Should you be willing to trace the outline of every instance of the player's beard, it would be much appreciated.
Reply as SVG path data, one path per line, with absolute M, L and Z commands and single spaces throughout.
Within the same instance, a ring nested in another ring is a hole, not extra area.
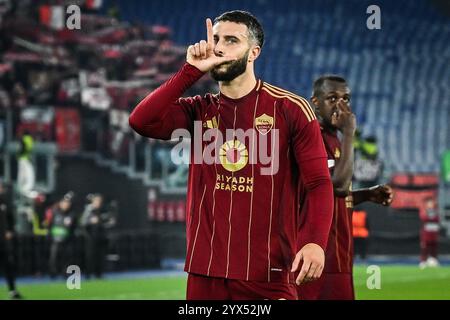
M 229 82 L 233 80 L 237 77 L 244 73 L 246 70 L 249 53 L 249 49 L 241 59 L 231 62 L 225 63 L 227 66 L 225 71 L 219 71 L 219 69 L 222 65 L 217 66 L 210 71 L 212 78 L 217 81 Z

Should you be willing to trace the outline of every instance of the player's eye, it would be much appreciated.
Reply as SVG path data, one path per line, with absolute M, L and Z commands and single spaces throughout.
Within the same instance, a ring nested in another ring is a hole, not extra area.
M 331 102 L 335 102 L 336 101 L 336 97 L 335 96 L 332 96 L 328 97 L 328 100 Z
M 351 100 L 350 99 L 349 97 L 345 97 L 343 98 L 344 102 L 348 102 L 347 103 Z

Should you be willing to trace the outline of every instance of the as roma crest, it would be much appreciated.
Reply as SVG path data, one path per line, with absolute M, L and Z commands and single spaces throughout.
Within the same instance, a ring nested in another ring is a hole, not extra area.
M 334 155 L 335 159 L 339 159 L 341 154 L 340 151 L 340 150 L 341 149 L 337 148 L 336 147 Z
M 273 121 L 273 117 L 270 116 L 264 113 L 265 114 L 263 114 L 255 119 L 255 127 L 258 131 L 260 133 L 263 135 L 265 135 L 272 129 L 274 120 Z

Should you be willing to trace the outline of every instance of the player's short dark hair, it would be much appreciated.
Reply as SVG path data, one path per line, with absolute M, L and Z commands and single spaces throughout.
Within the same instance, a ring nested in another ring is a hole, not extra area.
M 236 10 L 226 12 L 222 14 L 214 19 L 214 24 L 219 22 L 224 21 L 232 22 L 246 25 L 248 29 L 250 35 L 254 40 L 258 46 L 262 48 L 264 43 L 264 32 L 261 24 L 255 16 L 250 13 L 246 11 Z
M 325 81 L 333 81 L 342 83 L 346 84 L 347 82 L 343 77 L 336 75 L 322 75 L 314 81 L 313 88 L 312 96 L 318 97 L 319 96 L 323 93 L 323 85 Z

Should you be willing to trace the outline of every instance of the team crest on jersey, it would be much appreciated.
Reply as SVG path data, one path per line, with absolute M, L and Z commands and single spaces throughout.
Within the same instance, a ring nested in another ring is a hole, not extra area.
M 259 133 L 266 135 L 272 129 L 274 120 L 273 117 L 270 116 L 264 113 L 265 114 L 263 114 L 255 119 L 255 126 Z
M 339 159 L 341 154 L 341 153 L 339 148 L 336 148 L 334 154 L 335 159 Z

